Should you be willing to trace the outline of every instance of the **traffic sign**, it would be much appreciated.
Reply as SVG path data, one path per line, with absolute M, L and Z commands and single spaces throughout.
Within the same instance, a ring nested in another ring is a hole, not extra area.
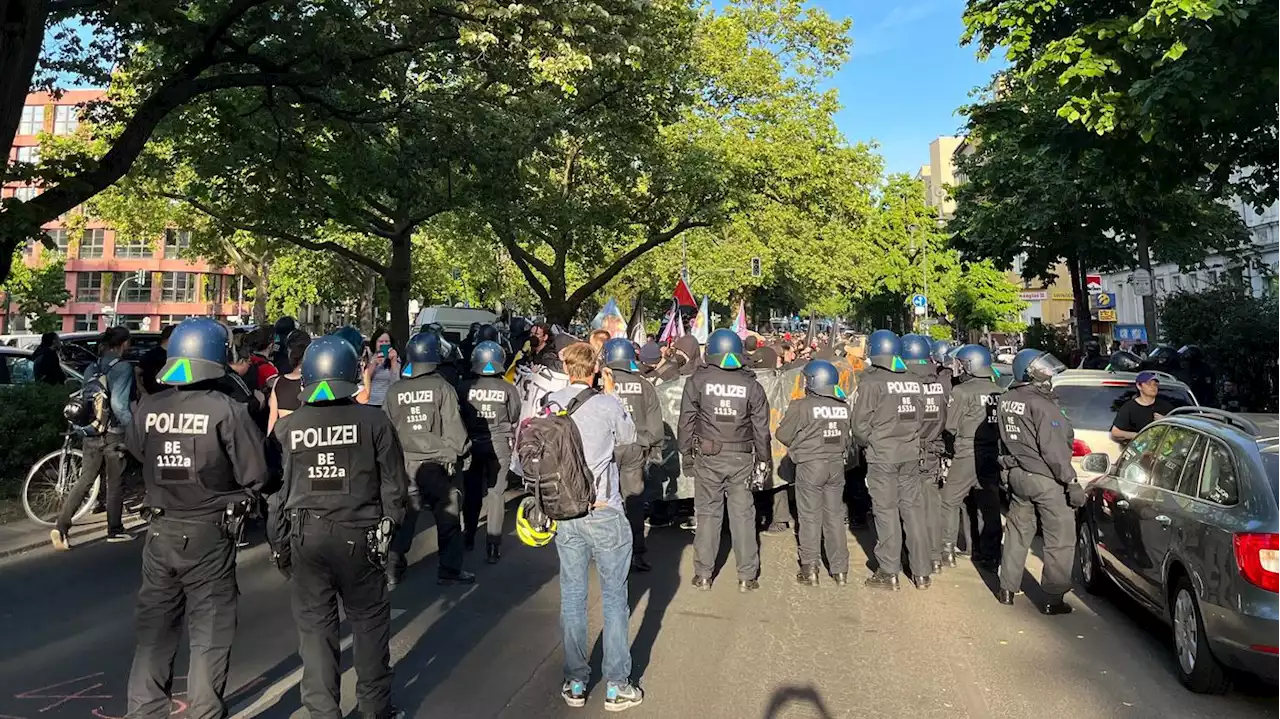
M 914 314 L 918 316 L 925 316 L 927 309 L 927 307 L 923 305 L 914 305 L 913 310 Z
M 1150 296 L 1152 293 L 1152 285 L 1150 272 L 1144 269 L 1139 269 L 1134 271 L 1131 281 L 1135 294 L 1140 297 Z
M 912 296 L 911 302 L 914 307 L 922 309 L 926 308 L 928 304 L 926 296 L 922 294 L 916 294 Z

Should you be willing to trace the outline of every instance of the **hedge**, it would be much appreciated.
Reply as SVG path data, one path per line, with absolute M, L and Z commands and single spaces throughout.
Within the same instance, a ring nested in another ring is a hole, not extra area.
M 62 410 L 73 388 L 61 385 L 27 384 L 0 387 L 0 496 L 7 497 L 16 496 L 32 464 L 42 456 L 61 447 L 67 424 L 63 417 Z

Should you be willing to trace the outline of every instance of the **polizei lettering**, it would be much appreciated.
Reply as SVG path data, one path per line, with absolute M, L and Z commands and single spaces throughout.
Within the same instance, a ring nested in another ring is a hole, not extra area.
M 354 445 L 358 444 L 358 435 L 357 424 L 319 427 L 291 430 L 290 435 L 291 452 L 300 448 L 311 449 L 325 447 Z
M 204 435 L 208 432 L 209 418 L 207 414 L 160 412 L 162 413 L 147 413 L 145 420 L 145 431 L 166 434 Z
M 891 394 L 920 394 L 922 390 L 919 382 L 913 381 L 891 381 L 887 383 L 887 391 Z
M 944 389 L 941 383 L 934 382 L 925 384 L 923 390 L 925 395 L 940 395 L 944 394 Z
M 506 394 L 505 390 L 484 389 L 474 388 L 469 391 L 468 396 L 469 400 L 473 402 L 490 402 L 497 403 L 504 402 L 506 398 Z M 427 392 L 428 395 L 432 393 Z
M 706 394 L 717 397 L 728 398 L 741 398 L 745 399 L 747 396 L 747 387 L 744 385 L 738 385 L 715 383 L 706 383 L 705 388 Z
M 636 395 L 641 394 L 642 390 L 641 382 L 630 381 L 624 382 L 616 383 L 616 390 L 618 394 Z
M 398 404 L 405 405 L 423 403 L 432 403 L 434 400 L 434 394 L 433 390 L 420 390 L 416 391 L 402 392 L 396 394 Z
M 844 406 L 835 407 L 833 406 L 820 406 L 813 406 L 813 419 L 839 419 L 843 420 L 848 419 L 848 408 Z
M 1002 400 L 1000 403 L 1000 410 L 1003 412 L 1007 412 L 1021 416 L 1026 415 L 1026 407 L 1025 402 L 1009 400 Z

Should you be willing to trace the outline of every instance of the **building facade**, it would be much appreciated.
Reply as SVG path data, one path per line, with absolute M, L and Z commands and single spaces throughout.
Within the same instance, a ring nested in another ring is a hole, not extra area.
M 915 178 L 924 182 L 926 204 L 939 211 L 939 217 L 943 219 L 949 218 L 954 214 L 955 204 L 949 197 L 949 189 L 959 185 L 954 160 L 957 151 L 961 146 L 965 138 L 952 136 L 940 136 L 929 144 L 929 164 L 922 165 Z
M 63 332 L 100 331 L 116 323 L 137 330 L 154 330 L 192 316 L 239 318 L 251 309 L 244 299 L 244 283 L 231 269 L 215 267 L 206 262 L 187 260 L 180 256 L 189 242 L 189 233 L 170 229 L 164 236 L 142 240 L 121 239 L 108 225 L 92 217 L 72 223 L 65 217 L 42 226 L 46 234 L 57 246 L 57 253 L 65 258 L 65 280 L 70 299 L 57 310 Z M 23 110 L 10 161 L 38 164 L 41 135 L 68 135 L 78 131 L 78 106 L 102 97 L 101 90 L 72 90 L 56 98 L 47 93 L 30 93 Z M 4 333 L 12 334 L 27 332 L 28 323 L 15 304 L 2 308 Z M 31 242 L 23 253 L 28 266 L 39 266 L 55 256 L 55 251 Z M 0 197 L 15 197 L 25 200 L 39 195 L 40 187 L 11 183 L 0 189 Z M 69 225 L 84 229 L 71 230 Z

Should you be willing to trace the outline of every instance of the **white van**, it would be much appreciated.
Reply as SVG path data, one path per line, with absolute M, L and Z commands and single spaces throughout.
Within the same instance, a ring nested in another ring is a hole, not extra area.
M 443 337 L 451 342 L 457 343 L 467 336 L 472 323 L 489 324 L 496 322 L 497 315 L 485 309 L 442 306 L 433 306 L 421 309 L 414 327 L 419 331 L 426 326 L 432 324 L 439 324 L 443 329 Z

